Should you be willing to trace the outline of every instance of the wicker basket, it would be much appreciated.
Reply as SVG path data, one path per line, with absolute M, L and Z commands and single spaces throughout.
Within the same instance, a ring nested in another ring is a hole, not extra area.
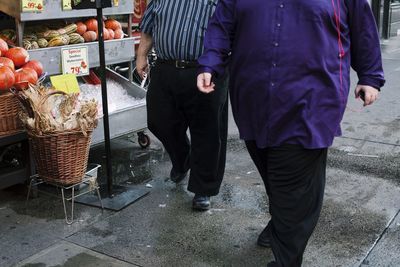
M 14 134 L 23 130 L 22 124 L 18 118 L 18 114 L 21 110 L 20 106 L 16 97 L 12 93 L 9 92 L 5 93 L 0 93 L 0 137 Z
M 48 182 L 56 183 L 62 185 L 71 185 L 81 182 L 86 171 L 87 165 L 92 132 L 88 132 L 87 136 L 85 136 L 80 132 L 69 132 L 40 136 L 30 132 L 28 132 L 30 138 L 39 177 Z

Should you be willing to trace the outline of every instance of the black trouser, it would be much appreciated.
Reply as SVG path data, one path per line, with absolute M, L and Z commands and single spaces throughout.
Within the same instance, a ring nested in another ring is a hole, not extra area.
M 147 95 L 148 129 L 161 141 L 169 155 L 174 169 L 179 172 L 186 172 L 190 167 L 190 174 L 188 190 L 196 194 L 213 196 L 218 194 L 224 173 L 226 156 L 227 124 L 228 111 L 226 79 L 216 80 L 216 90 L 209 94 L 203 94 L 197 88 L 197 68 L 180 69 L 170 64 L 159 63 L 151 70 L 151 81 Z M 188 127 L 190 131 L 190 142 L 186 134 Z
M 246 145 L 249 152 L 263 179 L 269 199 L 269 206 L 271 217 L 268 227 L 271 239 L 271 244 L 276 263 L 268 266 L 289 267 L 294 267 L 301 266 L 304 251 L 308 241 L 317 223 L 320 213 L 322 205 L 325 185 L 326 167 L 327 149 L 305 149 L 300 146 L 294 145 L 284 145 L 277 147 L 261 149 L 257 148 L 254 141 L 247 141 Z

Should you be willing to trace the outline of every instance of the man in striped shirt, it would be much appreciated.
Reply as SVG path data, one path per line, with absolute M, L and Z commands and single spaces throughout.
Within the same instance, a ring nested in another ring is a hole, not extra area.
M 196 88 L 197 60 L 203 51 L 203 39 L 208 22 L 214 11 L 218 0 L 154 0 L 149 3 L 141 24 L 141 39 L 137 54 L 136 65 L 138 73 L 143 77 L 149 70 L 147 56 L 154 45 L 157 56 L 156 66 L 151 70 L 151 80 L 147 96 L 148 128 L 163 144 L 170 157 L 172 164 L 170 176 L 171 180 L 177 183 L 183 180 L 190 169 L 188 190 L 195 194 L 192 205 L 195 210 L 207 210 L 210 206 L 210 197 L 218 194 L 224 173 L 226 152 L 227 122 L 227 96 L 226 79 L 222 77 L 214 82 L 219 89 L 213 94 L 202 94 Z M 190 141 L 186 133 L 190 129 Z

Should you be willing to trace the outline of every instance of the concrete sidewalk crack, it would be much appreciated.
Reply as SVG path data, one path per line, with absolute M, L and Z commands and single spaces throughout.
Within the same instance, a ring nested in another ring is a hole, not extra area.
M 141 265 L 138 265 L 137 263 L 133 263 L 119 258 L 112 255 L 107 254 L 101 251 L 98 251 L 92 248 L 84 246 L 78 243 L 70 241 L 71 240 L 62 239 L 63 241 L 80 247 L 86 249 L 100 254 L 114 259 L 125 263 L 133 265 L 139 267 L 145 267 Z
M 385 142 L 376 141 L 365 139 L 359 138 L 355 138 L 351 137 L 341 136 L 342 137 L 338 137 L 341 138 L 355 140 L 368 142 L 378 144 L 388 145 L 393 146 L 400 147 L 400 144 L 389 143 Z
M 391 219 L 388 223 L 385 228 L 367 252 L 365 256 L 360 262 L 358 266 L 359 267 L 363 267 L 361 266 L 365 263 L 364 262 L 369 256 L 380 241 L 384 235 L 385 235 L 389 228 L 392 224 L 396 218 L 400 213 L 400 210 L 397 211 L 397 212 Z

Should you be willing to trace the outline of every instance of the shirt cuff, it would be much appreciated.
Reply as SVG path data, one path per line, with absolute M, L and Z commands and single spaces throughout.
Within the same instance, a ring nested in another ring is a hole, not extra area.
M 380 88 L 384 86 L 385 80 L 377 79 L 366 77 L 361 77 L 359 80 L 358 85 L 367 85 L 372 87 L 380 91 Z

